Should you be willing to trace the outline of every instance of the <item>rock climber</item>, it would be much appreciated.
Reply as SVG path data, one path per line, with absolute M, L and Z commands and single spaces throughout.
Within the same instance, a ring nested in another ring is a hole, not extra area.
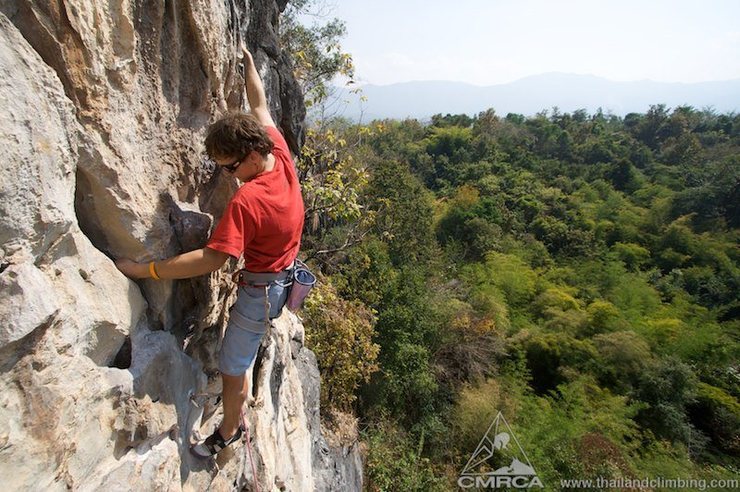
M 219 357 L 219 368 L 222 379 L 223 420 L 213 434 L 191 447 L 191 452 L 200 457 L 212 456 L 241 438 L 240 414 L 248 393 L 247 370 L 252 366 L 266 328 L 266 314 L 268 310 L 270 319 L 278 316 L 286 300 L 290 275 L 299 250 L 304 219 L 304 207 L 298 177 L 286 142 L 271 117 L 263 85 L 250 52 L 243 48 L 246 89 L 251 113 L 231 113 L 212 124 L 208 129 L 205 143 L 207 155 L 221 170 L 243 182 L 230 201 L 223 215 L 205 247 L 166 259 L 145 264 L 126 259 L 116 261 L 117 268 L 130 278 L 181 279 L 207 274 L 222 267 L 230 255 L 238 259 L 243 253 L 245 264 L 236 301 L 230 310 L 230 317 Z

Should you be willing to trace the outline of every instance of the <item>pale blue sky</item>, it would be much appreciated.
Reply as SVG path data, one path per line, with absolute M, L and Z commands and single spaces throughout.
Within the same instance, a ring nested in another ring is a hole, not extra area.
M 335 6 L 333 15 L 346 21 L 348 33 L 342 44 L 354 57 L 358 82 L 380 84 L 419 80 L 449 80 L 488 85 L 510 82 L 526 76 L 554 71 L 595 75 L 618 81 L 643 80 L 674 82 L 692 82 L 740 78 L 740 0 L 450 0 L 326 0 L 326 4 Z

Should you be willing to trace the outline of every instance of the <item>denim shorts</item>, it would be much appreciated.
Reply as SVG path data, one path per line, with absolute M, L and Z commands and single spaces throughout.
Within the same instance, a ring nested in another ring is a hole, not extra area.
M 267 330 L 265 319 L 265 287 L 240 286 L 238 290 L 237 299 L 230 309 L 230 317 L 219 355 L 219 369 L 223 375 L 242 376 L 253 364 L 263 336 Z M 268 298 L 270 308 L 269 319 L 278 317 L 287 299 L 289 281 L 277 280 L 270 283 Z

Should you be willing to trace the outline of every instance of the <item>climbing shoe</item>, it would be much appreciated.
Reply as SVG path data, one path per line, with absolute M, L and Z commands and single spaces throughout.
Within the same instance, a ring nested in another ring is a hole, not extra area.
M 217 429 L 207 438 L 192 445 L 190 449 L 192 454 L 200 458 L 207 458 L 213 456 L 231 444 L 239 440 L 242 435 L 242 430 L 240 426 L 236 433 L 230 438 L 225 441 Z

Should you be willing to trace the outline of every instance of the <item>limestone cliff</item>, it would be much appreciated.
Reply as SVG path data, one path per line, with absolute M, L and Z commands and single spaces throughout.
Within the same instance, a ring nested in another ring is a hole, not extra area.
M 356 490 L 361 488 L 361 464 L 356 443 L 328 443 L 322 435 L 318 415 L 318 374 L 313 354 L 303 346 L 303 327 L 297 317 L 285 312 L 260 351 L 253 376 L 255 394 L 248 413 L 256 478 L 243 445 L 224 451 L 216 461 L 198 461 L 187 452 L 192 435 L 211 432 L 221 412 L 213 400 L 199 395 L 219 391 L 215 353 L 235 293 L 227 271 L 189 280 L 132 282 L 120 274 L 110 258 L 157 259 L 201 247 L 237 184 L 233 180 L 201 171 L 203 130 L 224 109 L 245 107 L 245 95 L 237 57 L 239 42 L 245 41 L 255 56 L 275 118 L 295 152 L 303 140 L 304 106 L 287 57 L 280 50 L 275 30 L 284 1 L 268 0 L 109 0 L 0 0 L 0 139 L 5 164 L 0 169 L 0 441 L 0 474 L 10 490 L 222 490 L 259 488 L 263 490 Z

